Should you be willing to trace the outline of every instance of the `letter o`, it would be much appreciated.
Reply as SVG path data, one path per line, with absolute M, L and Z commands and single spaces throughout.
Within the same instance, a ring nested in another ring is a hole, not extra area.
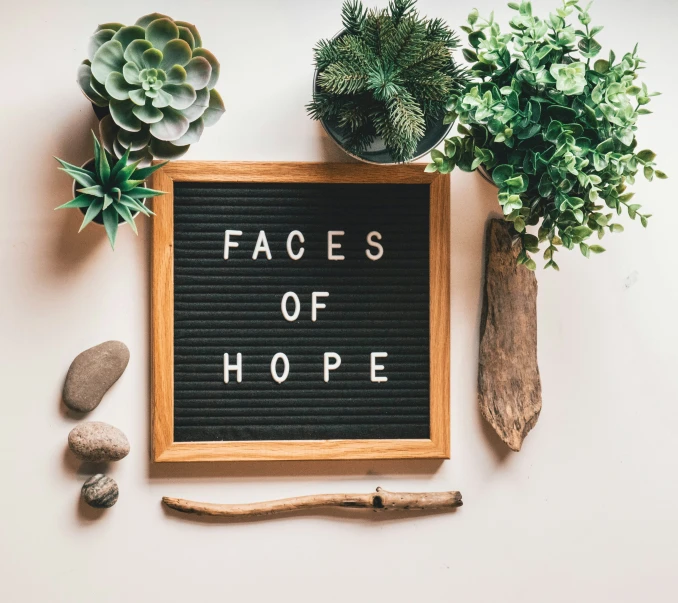
M 278 383 L 283 383 L 287 378 L 289 374 L 289 362 L 287 356 L 283 353 L 276 353 L 273 357 L 271 362 L 270 369 L 272 378 Z M 284 368 L 282 376 L 279 376 L 276 369 L 278 360 L 280 360 L 281 358 L 283 362 Z
M 290 291 L 284 294 L 281 303 L 281 310 L 283 315 L 286 320 L 291 322 L 295 321 L 298 317 L 300 313 L 300 301 L 296 293 Z M 292 297 L 296 306 L 292 315 L 289 314 L 287 310 L 287 300 Z

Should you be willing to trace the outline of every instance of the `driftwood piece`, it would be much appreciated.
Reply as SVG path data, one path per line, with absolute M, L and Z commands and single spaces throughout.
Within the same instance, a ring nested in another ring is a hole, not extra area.
M 450 509 L 462 506 L 461 493 L 456 491 L 442 492 L 402 493 L 389 492 L 377 487 L 376 493 L 362 494 L 322 494 L 297 497 L 247 504 L 216 504 L 195 502 L 179 498 L 163 497 L 162 502 L 170 508 L 184 513 L 235 518 L 240 517 L 252 517 L 271 516 L 283 513 L 332 507 L 348 509 L 368 509 L 374 511 L 417 511 Z
M 479 405 L 483 416 L 512 451 L 519 451 L 525 437 L 537 422 L 541 409 L 541 385 L 537 357 L 537 281 L 534 273 L 516 262 L 520 246 L 513 246 L 506 221 L 494 219 L 489 222 L 486 245 L 486 276 L 480 338 L 478 386 Z

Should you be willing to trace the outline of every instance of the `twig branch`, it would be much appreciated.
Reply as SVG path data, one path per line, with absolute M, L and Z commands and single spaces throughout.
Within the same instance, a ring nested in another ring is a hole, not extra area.
M 365 509 L 376 511 L 416 511 L 450 509 L 463 505 L 461 493 L 457 491 L 441 492 L 405 493 L 389 492 L 377 487 L 376 493 L 364 494 L 325 494 L 304 496 L 247 504 L 221 504 L 203 503 L 163 496 L 162 502 L 170 508 L 184 513 L 225 517 L 250 517 L 269 516 L 287 512 L 331 507 Z

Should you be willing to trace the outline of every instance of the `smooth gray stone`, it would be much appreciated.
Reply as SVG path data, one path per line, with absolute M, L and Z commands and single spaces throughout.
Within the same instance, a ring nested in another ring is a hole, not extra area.
M 110 508 L 117 502 L 119 494 L 118 486 L 114 479 L 102 474 L 96 474 L 88 479 L 82 486 L 81 494 L 85 502 L 90 506 L 96 508 Z
M 119 378 L 127 366 L 130 355 L 129 350 L 124 343 L 117 341 L 107 341 L 84 351 L 73 360 L 66 377 L 63 392 L 63 400 L 67 407 L 78 412 L 89 412 L 98 406 L 103 396 Z
M 70 449 L 79 460 L 90 462 L 100 462 L 117 461 L 125 457 L 129 453 L 130 447 L 128 440 L 124 433 L 114 426 L 101 422 L 83 422 L 71 430 L 68 437 L 68 444 Z

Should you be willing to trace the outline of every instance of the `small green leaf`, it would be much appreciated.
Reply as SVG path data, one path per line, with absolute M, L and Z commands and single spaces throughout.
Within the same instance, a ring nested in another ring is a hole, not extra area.
M 113 249 L 115 248 L 115 244 L 118 228 L 118 214 L 112 206 L 103 211 L 103 220 L 104 226 L 112 248 Z
M 83 221 L 78 232 L 80 232 L 102 211 L 104 201 L 100 198 L 96 198 L 89 207 L 86 213 Z
M 513 166 L 506 164 L 496 166 L 492 172 L 492 178 L 494 182 L 498 186 L 502 186 L 504 182 L 513 176 Z
M 590 245 L 589 250 L 593 253 L 598 254 L 602 253 L 606 251 L 602 246 L 596 245 Z
M 605 73 L 609 70 L 610 66 L 610 64 L 607 60 L 599 59 L 594 64 L 594 71 L 601 74 Z
M 132 179 L 144 181 L 154 173 L 170 162 L 164 161 L 160 163 L 148 167 L 137 169 L 131 176 Z
M 648 149 L 644 150 L 641 150 L 641 151 L 637 153 L 638 160 L 639 159 L 644 162 L 649 162 L 653 161 L 656 157 L 656 153 Z
M 130 179 L 131 176 L 134 172 L 141 161 L 142 160 L 138 160 L 134 162 L 129 164 L 124 167 L 118 172 L 113 180 L 113 184 L 122 188 L 121 184 Z
M 90 196 L 86 195 L 78 195 L 77 197 L 60 206 L 54 209 L 71 208 L 79 208 L 88 207 L 93 202 L 94 198 Z
M 138 234 L 137 228 L 133 217 L 128 207 L 120 203 L 115 203 L 114 207 L 116 211 L 130 226 L 135 234 L 139 235 Z
M 601 143 L 596 147 L 596 151 L 601 154 L 605 154 L 614 151 L 615 146 L 613 138 L 609 138 Z
M 74 170 L 70 168 L 63 167 L 58 169 L 68 174 L 72 178 L 79 184 L 84 187 L 90 187 L 96 185 L 96 181 L 93 176 L 88 173 L 82 173 L 85 171 Z
M 430 154 L 432 159 L 434 163 L 439 165 L 443 162 L 445 158 L 445 154 L 443 154 L 440 150 L 436 149 L 433 149 Z
M 467 61 L 472 63 L 478 61 L 478 55 L 473 51 L 469 49 L 465 48 L 461 51 L 464 57 Z
M 154 215 L 152 211 L 139 201 L 122 194 L 120 202 L 123 205 L 136 212 L 140 212 L 147 216 Z
M 165 194 L 163 191 L 159 191 L 152 189 L 141 187 L 137 187 L 126 193 L 128 196 L 134 199 L 140 199 L 153 197 Z
M 98 197 L 104 197 L 105 192 L 102 186 L 96 183 L 96 185 L 76 190 L 82 194 L 90 195 Z
M 663 171 L 659 170 L 655 170 L 655 176 L 660 179 L 667 179 L 668 177 Z
M 573 236 L 582 239 L 588 238 L 593 232 L 593 230 L 586 226 L 578 226 L 574 228 L 573 227 L 572 232 Z
M 477 49 L 480 45 L 482 41 L 486 39 L 485 34 L 481 31 L 475 31 L 468 36 L 469 42 L 473 47 Z
M 138 187 L 144 183 L 140 180 L 126 180 L 119 184 L 120 192 L 128 192 Z
M 131 148 L 127 148 L 124 154 L 112 168 L 110 178 L 114 181 L 117 175 L 127 164 L 131 150 Z

